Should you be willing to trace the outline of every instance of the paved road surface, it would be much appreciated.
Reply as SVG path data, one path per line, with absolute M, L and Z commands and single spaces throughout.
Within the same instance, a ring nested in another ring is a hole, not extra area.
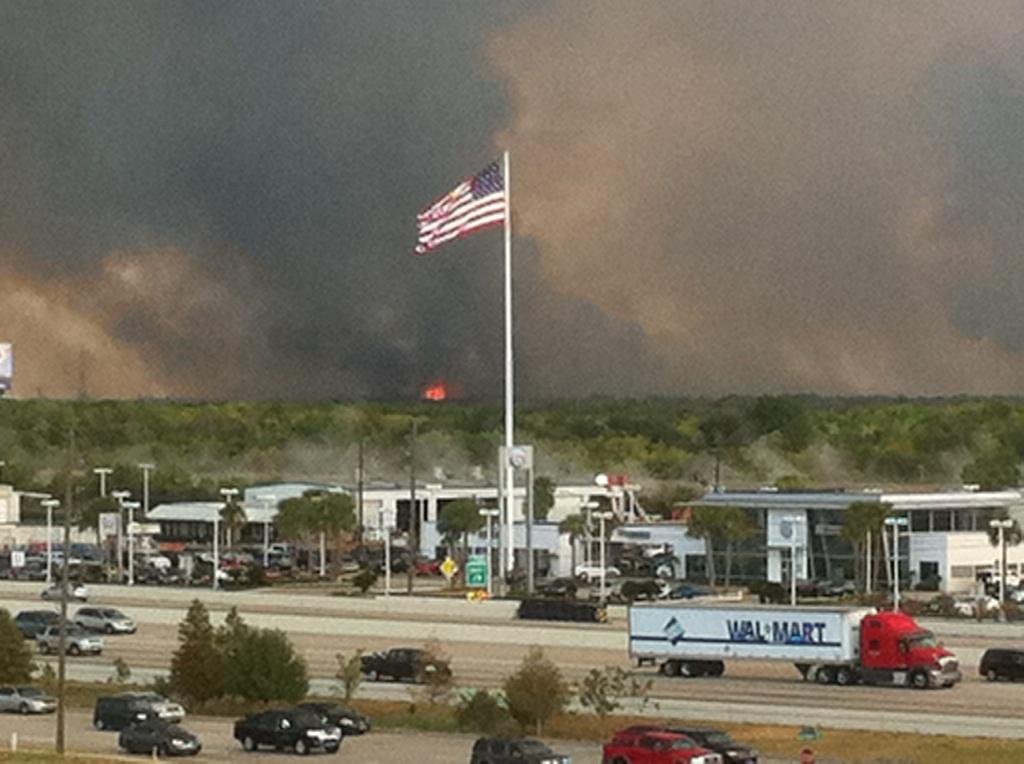
M 328 687 L 337 667 L 335 654 L 437 640 L 451 657 L 458 684 L 469 687 L 496 687 L 518 664 L 530 645 L 541 645 L 572 681 L 578 681 L 594 666 L 617 665 L 629 669 L 624 624 L 620 619 L 606 625 L 539 624 L 513 621 L 508 602 L 475 603 L 399 597 L 367 599 L 267 592 L 224 593 L 158 588 L 96 587 L 94 601 L 123 608 L 141 624 L 136 636 L 108 638 L 108 651 L 101 657 L 73 659 L 72 677 L 106 678 L 115 657 L 123 657 L 138 676 L 165 669 L 176 642 L 176 628 L 191 597 L 202 596 L 218 621 L 230 605 L 237 605 L 249 623 L 285 629 L 308 661 L 317 689 Z M 1018 685 L 982 682 L 976 674 L 977 661 L 984 647 L 1020 644 L 1024 629 L 1016 625 L 932 622 L 928 626 L 949 633 L 947 641 L 960 658 L 966 681 L 951 690 L 919 692 L 896 688 L 822 687 L 801 681 L 793 667 L 766 662 L 736 662 L 728 665 L 726 677 L 686 680 L 660 677 L 647 668 L 643 673 L 654 680 L 653 695 L 659 702 L 661 715 L 680 715 L 695 719 L 811 724 L 853 728 L 1024 738 L 1024 693 Z M 15 610 L 39 606 L 39 586 L 4 583 L 0 588 L 0 606 Z M 409 698 L 407 687 L 385 684 L 359 691 L 369 697 Z

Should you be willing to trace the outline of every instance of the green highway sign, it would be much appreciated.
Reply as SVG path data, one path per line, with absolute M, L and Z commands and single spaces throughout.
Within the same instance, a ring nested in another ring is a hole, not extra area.
M 469 586 L 476 586 L 483 587 L 487 585 L 488 575 L 488 563 L 486 555 L 473 555 L 468 560 L 466 566 L 466 584 Z

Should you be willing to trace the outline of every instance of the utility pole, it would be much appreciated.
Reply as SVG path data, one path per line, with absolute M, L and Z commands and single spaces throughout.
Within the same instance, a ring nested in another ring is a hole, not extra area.
M 409 453 L 410 475 L 410 527 L 408 551 L 409 557 L 407 575 L 407 594 L 412 595 L 414 586 L 415 566 L 415 561 L 419 551 L 420 529 L 420 518 L 417 504 L 415 471 L 416 457 L 416 443 L 418 428 L 418 421 L 413 417 L 412 424 Z

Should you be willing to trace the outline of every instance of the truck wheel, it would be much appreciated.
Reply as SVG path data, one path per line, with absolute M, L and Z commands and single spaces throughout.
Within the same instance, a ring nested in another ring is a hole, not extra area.
M 823 685 L 832 684 L 835 680 L 835 676 L 831 668 L 826 666 L 818 668 L 815 676 L 817 683 Z
M 917 671 L 912 674 L 910 678 L 911 686 L 915 689 L 927 689 L 929 686 L 929 679 L 926 673 L 922 671 Z
M 838 685 L 843 686 L 848 686 L 854 683 L 855 679 L 852 670 L 844 666 L 840 666 L 835 673 L 835 680 Z
M 667 676 L 679 676 L 681 672 L 681 661 L 670 660 L 662 664 L 662 671 Z
M 242 746 L 245 751 L 255 751 L 257 746 L 254 740 L 251 736 L 246 736 L 242 741 Z
M 720 661 L 712 661 L 709 667 L 708 674 L 712 676 L 723 676 L 725 668 L 724 662 Z
M 306 742 L 302 738 L 298 738 L 294 744 L 294 750 L 296 754 L 301 755 L 307 755 L 309 752 L 309 748 Z
M 998 680 L 998 676 L 997 672 L 993 669 L 989 669 L 986 673 L 986 679 L 989 681 L 994 682 Z
M 374 670 L 369 670 L 366 674 L 368 681 L 378 681 L 380 675 L 379 675 L 378 671 Z
M 77 644 L 72 644 L 68 647 L 67 652 L 69 655 L 76 656 L 80 655 L 81 651 Z
M 678 675 L 685 677 L 693 677 L 698 673 L 695 669 L 694 665 L 689 662 L 680 662 L 678 665 Z

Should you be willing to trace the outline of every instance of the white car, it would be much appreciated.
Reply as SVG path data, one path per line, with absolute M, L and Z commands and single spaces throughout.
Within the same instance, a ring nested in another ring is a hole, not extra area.
M 88 600 L 89 593 L 87 588 L 84 584 L 69 583 L 67 593 L 67 599 L 83 602 Z M 41 594 L 42 599 L 47 600 L 60 601 L 62 594 L 62 587 L 60 583 L 52 585 L 44 590 Z
M 73 619 L 75 623 L 87 630 L 109 634 L 132 634 L 136 632 L 137 627 L 133 620 L 120 611 L 113 608 L 91 607 L 78 608 Z
M 988 613 L 996 612 L 1001 608 L 998 599 L 986 595 L 978 597 L 965 597 L 959 598 L 954 601 L 954 608 L 958 615 L 969 617 L 977 617 L 979 613 L 983 616 Z
M 576 577 L 586 582 L 594 580 L 600 580 L 602 569 L 600 565 L 590 564 L 577 564 L 575 571 Z M 621 577 L 621 571 L 617 568 L 613 566 L 606 566 L 604 569 L 604 576 L 606 580 Z
M 40 688 L 28 686 L 1 686 L 0 691 L 0 711 L 9 712 L 16 712 L 26 715 L 32 713 L 42 714 L 56 711 L 57 701 Z

